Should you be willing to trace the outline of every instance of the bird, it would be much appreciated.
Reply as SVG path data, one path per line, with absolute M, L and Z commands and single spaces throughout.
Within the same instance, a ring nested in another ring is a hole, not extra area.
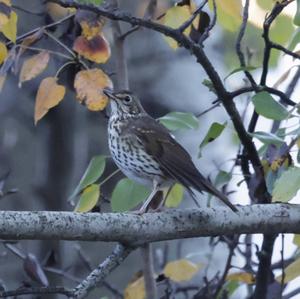
M 106 87 L 103 92 L 110 100 L 111 111 L 108 123 L 108 143 L 112 158 L 123 173 L 129 178 L 136 182 L 150 187 L 152 191 L 137 213 L 142 214 L 146 212 L 151 201 L 155 197 L 156 193 L 164 188 L 169 187 L 177 182 L 183 185 L 192 196 L 194 189 L 199 192 L 207 192 L 217 197 L 233 211 L 237 212 L 238 210 L 229 200 L 226 196 L 214 187 L 200 172 L 194 164 L 190 155 L 175 139 L 168 129 L 157 120 L 150 116 L 144 109 L 139 99 L 135 94 L 128 90 L 114 91 Z

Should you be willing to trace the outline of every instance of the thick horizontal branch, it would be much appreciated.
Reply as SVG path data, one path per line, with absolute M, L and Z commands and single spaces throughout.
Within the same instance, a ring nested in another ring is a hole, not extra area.
M 28 212 L 0 211 L 0 239 L 12 240 L 31 239 L 49 239 L 95 241 L 116 241 L 126 244 L 136 245 L 148 242 L 195 237 L 220 235 L 264 233 L 300 233 L 300 205 L 282 204 L 263 204 L 265 205 L 240 206 L 237 214 L 226 208 L 180 209 L 174 209 L 156 213 L 147 213 L 141 216 L 130 213 L 87 213 L 83 214 L 70 212 Z

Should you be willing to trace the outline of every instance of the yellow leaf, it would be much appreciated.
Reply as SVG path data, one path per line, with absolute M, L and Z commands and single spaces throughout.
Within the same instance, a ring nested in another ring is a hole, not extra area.
M 293 240 L 293 242 L 296 246 L 300 247 L 300 235 L 299 234 L 295 234 Z
M 298 138 L 296 142 L 298 148 L 300 149 L 300 138 Z
M 172 188 L 168 194 L 168 195 L 166 199 L 165 206 L 170 208 L 171 207 L 178 207 L 182 200 L 183 199 L 183 195 L 184 191 L 183 186 L 177 183 L 172 187 Z
M 17 22 L 18 18 L 17 14 L 13 11 L 12 11 L 10 16 L 8 22 L 2 26 L 1 30 L 4 35 L 11 41 L 14 43 L 16 42 L 17 30 Z
M 7 6 L 11 6 L 11 0 L 0 0 L 0 3 L 3 3 L 7 5 Z
M 0 64 L 2 64 L 6 58 L 8 54 L 8 52 L 5 44 L 1 42 L 0 43 Z
M 0 92 L 2 92 L 2 88 L 3 89 L 6 78 L 6 75 L 1 75 L 0 78 Z
M 168 10 L 167 11 L 164 17 L 164 25 L 168 26 L 172 28 L 177 28 L 190 18 L 191 14 L 191 10 L 190 10 L 189 6 L 185 5 L 183 6 L 176 6 L 172 7 Z M 171 48 L 175 49 L 179 47 L 177 43 L 173 38 L 163 36 Z M 190 26 L 183 32 L 188 35 L 191 31 L 191 27 Z
M 4 25 L 9 21 L 9 18 L 11 14 L 11 2 L 7 0 L 0 0 L 0 29 Z
M 80 23 L 82 30 L 82 35 L 88 39 L 91 39 L 97 35 L 98 35 L 101 33 L 102 29 L 102 23 L 98 21 L 99 22 L 89 22 L 88 20 L 84 20 L 80 22 Z
M 50 57 L 49 53 L 47 51 L 43 51 L 38 54 L 35 55 L 24 61 L 24 62 L 21 69 L 19 79 L 19 87 L 21 87 L 21 84 L 26 81 L 30 80 L 34 78 L 43 72 L 46 68 L 48 64 Z
M 72 13 L 76 12 L 76 9 L 72 8 L 65 8 L 58 4 L 54 3 L 47 3 L 46 6 L 46 10 L 47 12 L 55 22 L 63 18 Z
M 242 1 L 240 0 L 216 0 L 218 21 L 222 26 L 224 28 L 227 30 L 231 31 L 235 31 L 239 30 L 240 25 L 242 21 Z M 209 6 L 212 11 L 213 9 L 213 1 L 209 0 Z
M 144 282 L 144 278 L 143 276 L 134 281 L 129 284 L 128 285 L 124 291 L 124 299 L 145 299 L 145 289 Z
M 165 267 L 163 272 L 165 276 L 176 282 L 188 281 L 189 280 L 204 266 L 201 264 L 195 264 L 185 259 L 181 259 L 171 262 L 169 262 Z
M 44 116 L 45 116 L 49 109 L 59 104 L 59 103 L 63 98 L 65 94 L 65 87 L 57 84 L 57 78 L 52 77 L 48 77 L 44 79 L 43 79 L 39 87 L 36 98 L 35 109 L 35 113 L 34 118 L 35 124 Z
M 100 194 L 100 188 L 98 184 L 92 184 L 84 189 L 81 195 L 78 203 L 74 211 L 77 212 L 88 212 L 92 210 L 94 208 L 98 201 Z
M 235 273 L 227 275 L 226 280 L 228 281 L 232 281 L 243 282 L 247 284 L 254 284 L 255 282 L 255 278 L 253 274 L 246 272 L 238 272 L 236 273 Z
M 92 69 L 88 70 L 84 70 L 77 73 L 76 75 L 74 84 L 79 102 L 84 102 L 87 106 L 89 110 L 96 111 L 102 110 L 106 107 L 108 102 L 108 98 L 103 94 L 103 89 L 106 87 L 112 88 L 112 83 L 110 79 L 102 70 L 98 69 Z
M 284 283 L 287 283 L 291 281 L 300 276 L 300 258 L 298 258 L 292 263 L 284 269 L 285 276 L 284 279 Z M 281 283 L 282 276 L 281 275 L 277 277 L 276 276 L 276 280 Z

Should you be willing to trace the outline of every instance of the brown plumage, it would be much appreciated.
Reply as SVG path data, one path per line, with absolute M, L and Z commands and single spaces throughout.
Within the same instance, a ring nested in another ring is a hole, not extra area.
M 130 178 L 144 184 L 153 186 L 152 198 L 160 187 L 171 185 L 175 182 L 179 182 L 193 195 L 192 188 L 200 192 L 205 191 L 217 197 L 221 200 L 234 211 L 238 211 L 236 207 L 230 203 L 226 196 L 214 187 L 198 170 L 195 166 L 189 154 L 173 137 L 165 127 L 146 113 L 137 98 L 128 91 L 123 91 L 116 93 L 105 91 L 105 93 L 111 100 L 112 113 L 110 118 L 108 130 L 109 136 L 109 145 L 113 158 L 121 170 Z M 144 212 L 151 200 L 148 198 L 147 202 L 142 208 Z

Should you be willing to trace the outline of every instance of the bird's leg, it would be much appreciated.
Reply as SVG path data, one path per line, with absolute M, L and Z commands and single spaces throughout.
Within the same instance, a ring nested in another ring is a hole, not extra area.
M 159 192 L 159 185 L 155 180 L 153 183 L 153 189 L 150 194 L 146 200 L 143 204 L 141 208 L 137 211 L 138 215 L 139 213 L 140 215 L 145 213 L 149 205 L 157 192 L 158 190 Z

